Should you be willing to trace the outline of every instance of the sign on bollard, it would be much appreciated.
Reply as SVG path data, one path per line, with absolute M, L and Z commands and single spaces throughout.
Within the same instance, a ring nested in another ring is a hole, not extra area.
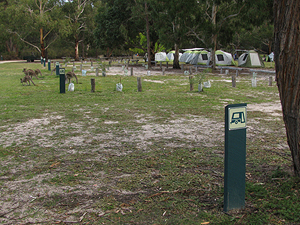
M 60 83 L 60 93 L 65 93 L 65 68 L 59 68 Z
M 247 112 L 246 108 L 247 106 L 246 102 L 241 104 L 237 104 L 227 105 L 225 108 L 225 144 L 224 175 L 224 211 L 227 212 L 232 209 L 239 209 L 245 207 L 245 184 L 246 162 L 246 132 Z

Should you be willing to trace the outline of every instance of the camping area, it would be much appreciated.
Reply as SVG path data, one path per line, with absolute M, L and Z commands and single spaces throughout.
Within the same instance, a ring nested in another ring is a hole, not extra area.
M 248 70 L 241 71 L 236 78 L 236 86 L 232 87 L 232 75 L 236 74 L 235 70 L 224 71 L 199 68 L 197 73 L 193 70 L 193 77 L 200 73 L 204 82 L 210 81 L 211 86 L 199 92 L 196 85 L 191 91 L 189 76 L 180 71 L 166 68 L 164 76 L 158 65 L 148 70 L 141 63 L 132 65 L 134 75 L 125 74 L 123 64 L 113 62 L 106 75 L 96 76 L 93 71 L 82 76 L 77 65 L 75 69 L 78 79 L 73 92 L 68 90 L 68 82 L 65 86 L 65 93 L 60 93 L 60 78 L 38 62 L 29 63 L 22 61 L 0 64 L 0 97 L 0 158 L 1 162 L 0 177 L 0 224 L 298 224 L 300 216 L 299 194 L 300 188 L 299 179 L 293 177 L 291 153 L 287 144 L 279 97 L 274 75 L 260 72 L 256 74 L 256 86 L 252 86 L 253 73 Z M 224 192 L 224 109 L 227 104 L 247 103 L 246 195 L 244 208 L 223 213 Z M 22 85 L 19 79 L 23 77 L 23 68 L 40 69 L 42 73 L 38 80 L 33 76 L 34 85 Z M 141 77 L 142 91 L 137 90 L 137 77 Z M 91 79 L 95 79 L 95 91 L 91 92 Z M 122 91 L 117 91 L 115 86 L 121 82 L 123 86 Z M 72 70 L 73 64 L 66 64 L 66 72 Z M 266 70 L 274 70 L 274 65 L 268 64 Z

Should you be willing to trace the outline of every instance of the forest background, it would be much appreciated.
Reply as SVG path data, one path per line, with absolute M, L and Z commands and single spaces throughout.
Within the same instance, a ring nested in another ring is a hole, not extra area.
M 273 49 L 274 30 L 273 19 L 273 0 L 248 0 L 244 1 L 236 0 L 207 0 L 203 1 L 163 0 L 159 1 L 147 0 L 131 0 L 127 1 L 115 0 L 79 0 L 73 1 L 47 0 L 0 0 L 0 53 L 3 59 L 21 59 L 26 56 L 32 55 L 37 57 L 50 58 L 72 57 L 76 60 L 83 58 L 94 58 L 100 55 L 107 56 L 129 55 L 138 53 L 143 56 L 147 51 L 147 40 L 150 47 L 149 53 L 153 59 L 155 52 L 186 48 L 201 47 L 211 50 L 220 49 L 233 53 L 237 50 L 255 49 L 262 54 L 269 54 Z

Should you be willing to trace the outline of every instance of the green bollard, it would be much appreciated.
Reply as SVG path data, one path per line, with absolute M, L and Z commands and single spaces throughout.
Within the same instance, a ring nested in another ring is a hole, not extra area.
M 224 173 L 224 211 L 227 212 L 233 209 L 240 209 L 245 207 L 245 183 L 246 161 L 246 133 L 247 111 L 247 106 L 246 102 L 241 104 L 237 104 L 227 105 L 225 108 L 225 142 Z
M 51 61 L 52 60 L 48 59 L 48 71 L 51 71 Z
M 58 77 L 59 73 L 59 62 L 56 62 L 56 74 Z
M 60 83 L 60 93 L 65 93 L 65 68 L 61 68 L 59 69 Z

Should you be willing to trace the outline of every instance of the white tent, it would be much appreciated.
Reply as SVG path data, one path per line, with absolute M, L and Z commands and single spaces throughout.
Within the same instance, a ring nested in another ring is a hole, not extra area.
M 221 50 L 217 50 L 215 53 L 216 66 L 217 65 L 233 65 L 233 59 L 231 54 Z
M 209 63 L 210 57 L 210 52 L 209 52 L 205 50 L 201 50 L 203 51 L 199 51 L 195 52 L 196 54 L 192 61 L 190 63 L 194 65 L 200 64 L 201 65 L 207 65 Z
M 159 52 L 155 54 L 155 61 L 160 62 L 170 61 L 169 60 L 167 57 L 167 54 L 164 52 Z
M 191 58 L 191 56 L 193 53 L 193 51 L 189 50 L 185 52 L 184 52 L 180 58 L 179 62 L 185 62 L 185 64 L 190 56 Z
M 199 51 L 203 50 L 203 48 L 193 48 L 189 49 L 181 49 L 185 51 L 182 55 L 179 60 L 180 62 L 189 63 L 191 62 L 196 55 L 196 52 Z
M 274 60 L 274 53 L 272 52 L 268 55 L 269 59 L 268 61 L 269 61 L 273 62 Z
M 175 50 L 172 50 L 174 51 L 170 51 L 167 55 L 168 60 L 169 58 L 169 61 L 173 61 L 174 60 Z M 182 54 L 183 53 L 179 53 L 179 61 L 180 59 L 180 58 Z

